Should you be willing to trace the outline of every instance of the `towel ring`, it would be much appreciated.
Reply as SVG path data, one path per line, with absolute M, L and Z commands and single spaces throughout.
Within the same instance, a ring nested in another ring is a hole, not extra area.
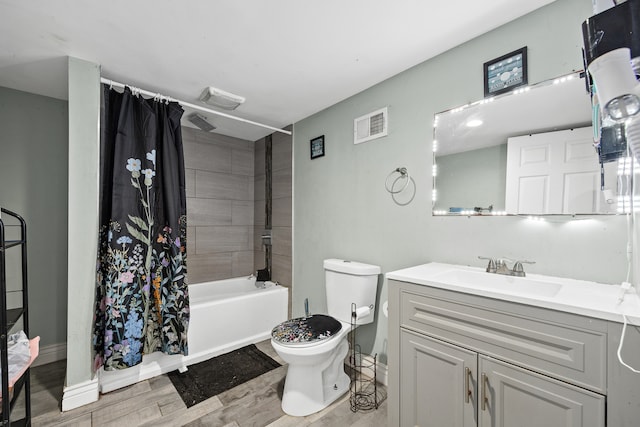
M 390 193 L 393 200 L 397 205 L 401 206 L 405 206 L 412 202 L 415 197 L 416 193 L 416 185 L 414 179 L 410 175 L 406 167 L 398 167 L 391 172 L 387 177 L 385 181 L 385 189 Z M 409 199 L 405 202 L 400 202 L 396 199 L 396 195 L 404 191 L 408 186 L 410 182 L 413 184 L 413 193 Z M 400 179 L 405 179 L 405 184 L 400 188 L 396 191 L 396 184 Z M 400 174 L 392 181 L 390 187 L 389 184 L 390 179 L 397 173 Z
M 397 194 L 405 190 L 407 187 L 411 178 L 408 171 L 405 167 L 398 167 L 391 172 L 387 177 L 385 181 L 385 187 L 388 192 L 392 194 Z M 396 182 L 403 178 L 407 179 L 406 180 L 405 185 L 400 189 L 396 191 L 394 190 Z M 392 182 L 391 187 L 389 187 L 389 179 L 397 173 L 401 174 Z

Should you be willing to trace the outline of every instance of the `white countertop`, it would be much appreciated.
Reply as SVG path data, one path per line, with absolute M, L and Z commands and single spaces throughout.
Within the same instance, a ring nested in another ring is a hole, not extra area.
M 627 291 L 622 302 L 618 303 L 621 292 L 621 285 L 611 285 L 587 281 L 532 274 L 527 274 L 526 278 L 521 278 L 490 273 L 481 268 L 439 263 L 429 263 L 387 273 L 386 277 L 390 279 L 513 302 L 623 323 L 622 314 L 626 315 L 629 323 L 640 326 L 640 298 L 633 287 Z M 456 280 L 457 276 L 466 280 Z

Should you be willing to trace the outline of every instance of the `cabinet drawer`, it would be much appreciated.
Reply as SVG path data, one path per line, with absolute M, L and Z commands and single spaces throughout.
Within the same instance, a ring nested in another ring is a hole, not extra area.
M 448 298 L 452 293 L 440 292 L 441 296 L 429 296 L 403 291 L 400 304 L 401 327 L 423 333 L 512 363 L 517 365 L 559 378 L 591 390 L 602 393 L 606 393 L 606 333 L 579 327 L 561 321 L 564 313 L 541 309 L 538 316 L 531 316 L 531 307 L 527 307 L 528 316 Z M 518 304 L 508 305 L 518 308 Z M 553 316 L 544 316 L 551 312 Z M 501 302 L 495 306 L 505 305 Z M 553 322 L 547 319 L 553 317 Z

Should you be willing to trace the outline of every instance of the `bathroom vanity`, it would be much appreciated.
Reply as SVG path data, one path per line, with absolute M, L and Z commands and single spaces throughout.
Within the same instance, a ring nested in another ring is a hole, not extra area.
M 616 355 L 622 328 L 622 312 L 635 324 L 640 323 L 640 300 L 636 293 L 629 293 L 619 305 L 620 286 L 534 275 L 522 278 L 487 273 L 482 269 L 444 264 L 432 263 L 388 273 L 389 305 L 389 426 L 573 426 L 637 426 L 640 419 L 640 377 L 621 365 Z M 640 369 L 640 328 L 630 325 L 627 329 L 622 356 L 627 363 Z

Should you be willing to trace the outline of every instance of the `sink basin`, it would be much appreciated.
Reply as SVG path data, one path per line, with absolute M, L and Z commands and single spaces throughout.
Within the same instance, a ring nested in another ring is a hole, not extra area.
M 483 268 L 441 263 L 427 263 L 387 273 L 386 277 L 392 280 L 476 295 L 489 298 L 509 301 L 617 322 L 623 322 L 622 312 L 631 324 L 640 326 L 640 294 L 633 290 L 628 290 L 622 302 L 620 300 L 622 293 L 619 285 L 606 284 L 583 280 L 533 274 L 522 277 L 509 276 L 486 272 Z
M 451 269 L 433 275 L 433 280 L 453 285 L 462 285 L 466 287 L 506 293 L 533 296 L 546 297 L 551 298 L 558 294 L 563 285 L 557 283 L 542 281 L 525 277 L 521 277 L 509 276 L 478 271 L 459 269 Z

